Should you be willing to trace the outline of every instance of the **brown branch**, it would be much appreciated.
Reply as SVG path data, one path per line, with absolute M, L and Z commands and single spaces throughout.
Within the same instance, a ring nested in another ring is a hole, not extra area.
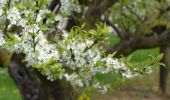
M 52 0 L 49 6 L 48 7 L 49 10 L 55 13 L 58 13 L 59 9 L 61 5 L 60 2 L 60 0 Z M 45 24 L 47 20 L 47 18 L 44 18 L 43 20 L 43 24 Z
M 96 44 L 98 43 L 99 39 L 96 39 L 93 43 L 93 44 L 88 47 L 85 48 L 84 52 L 85 52 L 90 49 Z
M 131 14 L 135 15 L 138 20 L 143 23 L 143 21 L 141 17 L 134 11 L 132 10 L 133 9 L 128 6 L 124 6 L 131 12 Z
M 52 0 L 51 4 L 49 5 L 48 9 L 54 12 L 59 11 L 56 9 L 60 9 L 56 7 L 58 6 L 56 5 L 60 5 L 60 0 Z
M 116 56 L 120 56 L 121 54 L 125 56 L 129 54 L 138 49 L 147 49 L 156 47 L 161 46 L 163 46 L 170 45 L 170 30 L 168 30 L 166 31 L 161 34 L 155 34 L 147 36 L 142 35 L 138 34 L 135 34 L 132 36 L 127 40 L 120 41 L 119 43 L 106 51 L 106 54 L 113 53 L 113 52 L 117 52 L 116 55 Z
M 124 38 L 126 37 L 124 33 L 119 30 L 118 27 L 117 27 L 113 24 L 107 19 L 105 21 L 107 25 L 111 26 L 116 32 L 118 36 L 122 39 L 126 39 Z
M 119 0 L 96 0 L 94 1 L 98 2 L 93 5 L 89 6 L 89 8 L 86 14 L 85 15 L 85 20 L 86 24 L 90 27 L 94 26 L 98 19 L 100 19 L 100 17 L 106 10 L 107 12 L 108 7 L 109 8 L 117 2 Z
M 159 12 L 160 10 L 160 15 L 162 15 L 168 12 L 169 10 L 170 12 L 170 6 L 168 6 L 164 9 L 160 9 Z

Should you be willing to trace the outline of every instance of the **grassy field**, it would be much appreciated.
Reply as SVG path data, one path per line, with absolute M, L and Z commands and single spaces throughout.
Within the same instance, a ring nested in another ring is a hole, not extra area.
M 0 100 L 21 100 L 21 98 L 18 90 L 13 81 L 10 77 L 8 73 L 7 72 L 7 68 L 3 68 L 3 70 L 1 67 L 0 72 Z

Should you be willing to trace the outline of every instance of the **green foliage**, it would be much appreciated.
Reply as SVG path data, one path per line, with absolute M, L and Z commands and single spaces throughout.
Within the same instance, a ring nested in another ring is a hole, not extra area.
M 50 58 L 50 60 L 43 63 L 34 65 L 34 67 L 38 69 L 43 75 L 48 76 L 50 76 L 46 78 L 50 79 L 53 78 L 52 81 L 57 79 L 61 76 L 58 76 L 64 74 L 65 70 L 59 66 L 59 65 L 53 57 L 51 60 Z
M 145 50 L 139 50 L 135 52 L 128 56 L 129 57 L 124 58 L 124 60 L 129 67 L 131 68 L 135 68 L 134 72 L 135 71 L 137 71 L 141 73 L 142 75 L 144 71 L 145 72 L 148 67 L 150 67 L 152 69 L 153 67 L 157 67 L 161 64 L 160 62 L 161 58 L 162 60 L 163 54 L 159 54 L 159 49 L 157 48 L 153 49 Z M 150 73 L 149 71 L 148 73 Z
M 151 69 L 155 69 L 156 66 L 157 68 L 160 64 L 159 61 L 160 61 L 163 55 L 164 54 L 159 54 L 159 49 L 157 48 L 153 48 L 155 49 L 143 50 L 139 50 L 133 53 L 127 57 L 123 58 L 126 63 L 126 65 L 133 69 L 134 68 L 135 68 L 137 69 L 133 71 L 135 72 L 137 71 L 143 75 L 146 70 L 146 68 L 151 67 Z M 123 77 L 122 76 L 117 74 L 112 73 L 104 74 L 99 73 L 94 77 L 93 81 L 96 82 L 94 81 L 99 81 L 101 83 L 113 83 L 112 86 L 111 90 L 117 88 L 121 87 L 122 85 L 126 83 L 126 80 L 121 78 Z

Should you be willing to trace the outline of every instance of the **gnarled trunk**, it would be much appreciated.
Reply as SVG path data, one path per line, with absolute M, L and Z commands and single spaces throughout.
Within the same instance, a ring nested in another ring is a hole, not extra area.
M 9 68 L 9 72 L 11 76 L 15 82 L 20 91 L 20 92 L 22 96 L 23 100 L 74 100 L 76 99 L 74 94 L 73 93 L 73 89 L 71 85 L 67 81 L 63 80 L 57 80 L 52 82 L 46 79 L 46 77 L 40 74 L 38 71 L 31 69 L 31 67 L 26 67 L 24 62 L 23 64 L 22 61 L 23 57 L 24 59 L 24 55 L 20 54 L 13 54 Z
M 161 47 L 160 50 L 161 53 L 164 53 L 164 57 L 162 58 L 161 63 L 163 63 L 167 66 L 162 66 L 161 64 L 160 69 L 160 82 L 159 87 L 160 85 L 160 89 L 164 94 L 166 91 L 166 87 L 167 83 L 168 75 L 170 64 L 170 58 L 169 60 L 170 54 L 170 47 L 166 46 L 165 47 Z

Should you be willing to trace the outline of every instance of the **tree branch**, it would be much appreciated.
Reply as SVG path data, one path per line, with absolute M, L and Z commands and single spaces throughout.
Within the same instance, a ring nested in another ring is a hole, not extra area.
M 91 27 L 91 26 L 95 24 L 96 22 L 104 12 L 118 1 L 119 0 L 96 0 L 97 4 L 96 2 L 95 5 L 90 6 L 86 14 L 85 15 L 85 20 L 87 21 L 85 21 L 87 25 Z
M 116 32 L 118 36 L 122 39 L 126 39 L 124 38 L 126 37 L 124 33 L 119 30 L 118 27 L 117 27 L 113 24 L 107 19 L 105 20 L 106 24 L 107 24 L 113 28 Z
M 129 54 L 138 49 L 147 49 L 156 47 L 161 46 L 165 46 L 170 45 L 170 30 L 168 30 L 166 31 L 161 34 L 155 34 L 147 36 L 142 35 L 138 34 L 135 34 L 128 39 L 129 40 L 124 40 L 120 42 L 116 45 L 106 51 L 106 54 L 113 53 L 113 52 L 117 52 L 116 55 L 116 56 L 120 56 L 121 54 L 125 56 Z
M 60 0 L 52 0 L 51 4 L 49 5 L 48 9 L 54 12 L 58 11 L 59 9 L 58 10 L 57 5 L 60 5 Z
M 143 23 L 143 20 L 135 11 L 131 10 L 133 9 L 128 6 L 124 6 L 131 12 L 131 14 L 135 15 L 138 20 Z

